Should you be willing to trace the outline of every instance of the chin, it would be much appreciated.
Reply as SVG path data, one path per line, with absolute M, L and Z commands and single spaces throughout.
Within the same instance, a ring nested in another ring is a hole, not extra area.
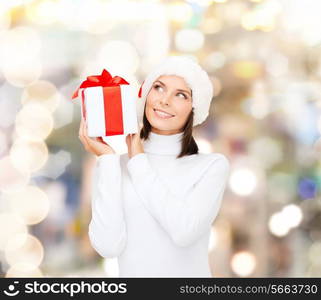
M 160 130 L 169 131 L 167 130 L 172 130 L 176 129 L 174 127 L 167 123 L 166 125 L 166 121 L 158 120 L 153 120 L 149 121 L 152 127 L 156 128 Z

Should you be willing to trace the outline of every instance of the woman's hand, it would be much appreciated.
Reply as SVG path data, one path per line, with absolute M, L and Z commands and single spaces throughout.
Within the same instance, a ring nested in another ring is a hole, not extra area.
M 128 154 L 129 158 L 130 158 L 140 153 L 144 153 L 143 145 L 142 144 L 139 133 L 140 131 L 139 129 L 138 133 L 130 134 L 129 133 L 126 137 L 126 142 L 128 149 Z
M 94 154 L 98 156 L 105 154 L 112 154 L 116 153 L 112 148 L 112 147 L 105 142 L 101 137 L 92 138 L 88 137 L 87 132 L 87 127 L 83 118 L 83 116 L 80 123 L 79 134 L 79 138 L 84 146 L 85 150 L 90 153 Z

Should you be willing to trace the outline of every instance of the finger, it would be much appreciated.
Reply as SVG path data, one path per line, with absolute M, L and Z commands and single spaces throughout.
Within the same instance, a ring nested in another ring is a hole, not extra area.
M 79 136 L 81 137 L 79 138 L 81 142 L 87 151 L 88 147 L 88 146 L 86 141 L 83 136 Z
M 103 137 L 97 137 L 96 140 L 106 145 L 109 145 L 101 138 Z
M 85 128 L 85 123 L 83 120 L 81 130 L 81 136 L 84 142 L 85 148 L 86 146 L 89 150 L 90 148 L 90 144 L 86 135 Z
M 82 121 L 83 123 L 82 117 L 80 121 L 79 131 L 79 135 L 80 137 L 82 126 Z
M 85 119 L 83 122 L 83 132 L 85 137 L 88 137 L 87 127 L 87 123 Z
M 130 134 L 127 134 L 126 138 L 126 142 L 129 147 L 130 139 Z

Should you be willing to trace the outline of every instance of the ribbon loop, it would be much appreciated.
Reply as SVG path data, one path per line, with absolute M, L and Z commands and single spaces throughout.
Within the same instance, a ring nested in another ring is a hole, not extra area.
M 103 74 L 99 75 L 88 76 L 86 80 L 82 82 L 80 86 L 77 88 L 72 97 L 72 99 L 78 97 L 79 90 L 83 88 L 99 86 L 105 87 L 110 86 L 118 86 L 122 84 L 126 84 L 129 85 L 129 84 L 126 80 L 119 76 L 116 76 L 112 77 L 112 75 L 105 69 L 103 69 L 102 73 Z

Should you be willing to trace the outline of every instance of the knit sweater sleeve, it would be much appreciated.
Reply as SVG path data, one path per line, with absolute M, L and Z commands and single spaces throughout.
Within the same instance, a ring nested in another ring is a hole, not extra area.
M 126 240 L 126 227 L 122 204 L 121 175 L 120 156 L 117 154 L 105 154 L 98 157 L 94 170 L 92 186 L 92 201 L 91 205 L 92 209 L 92 215 L 88 232 L 90 241 L 93 247 L 101 256 L 110 258 L 119 256 L 125 246 Z
M 140 153 L 131 158 L 126 164 L 134 186 L 144 205 L 150 213 L 160 224 L 169 235 L 174 243 L 182 247 L 190 245 L 199 239 L 211 226 L 218 213 L 230 170 L 230 164 L 227 158 L 222 154 L 217 155 L 215 159 L 210 161 L 209 166 L 199 180 L 193 186 L 187 194 L 174 194 L 164 183 L 159 177 L 158 173 L 152 167 L 145 153 Z

